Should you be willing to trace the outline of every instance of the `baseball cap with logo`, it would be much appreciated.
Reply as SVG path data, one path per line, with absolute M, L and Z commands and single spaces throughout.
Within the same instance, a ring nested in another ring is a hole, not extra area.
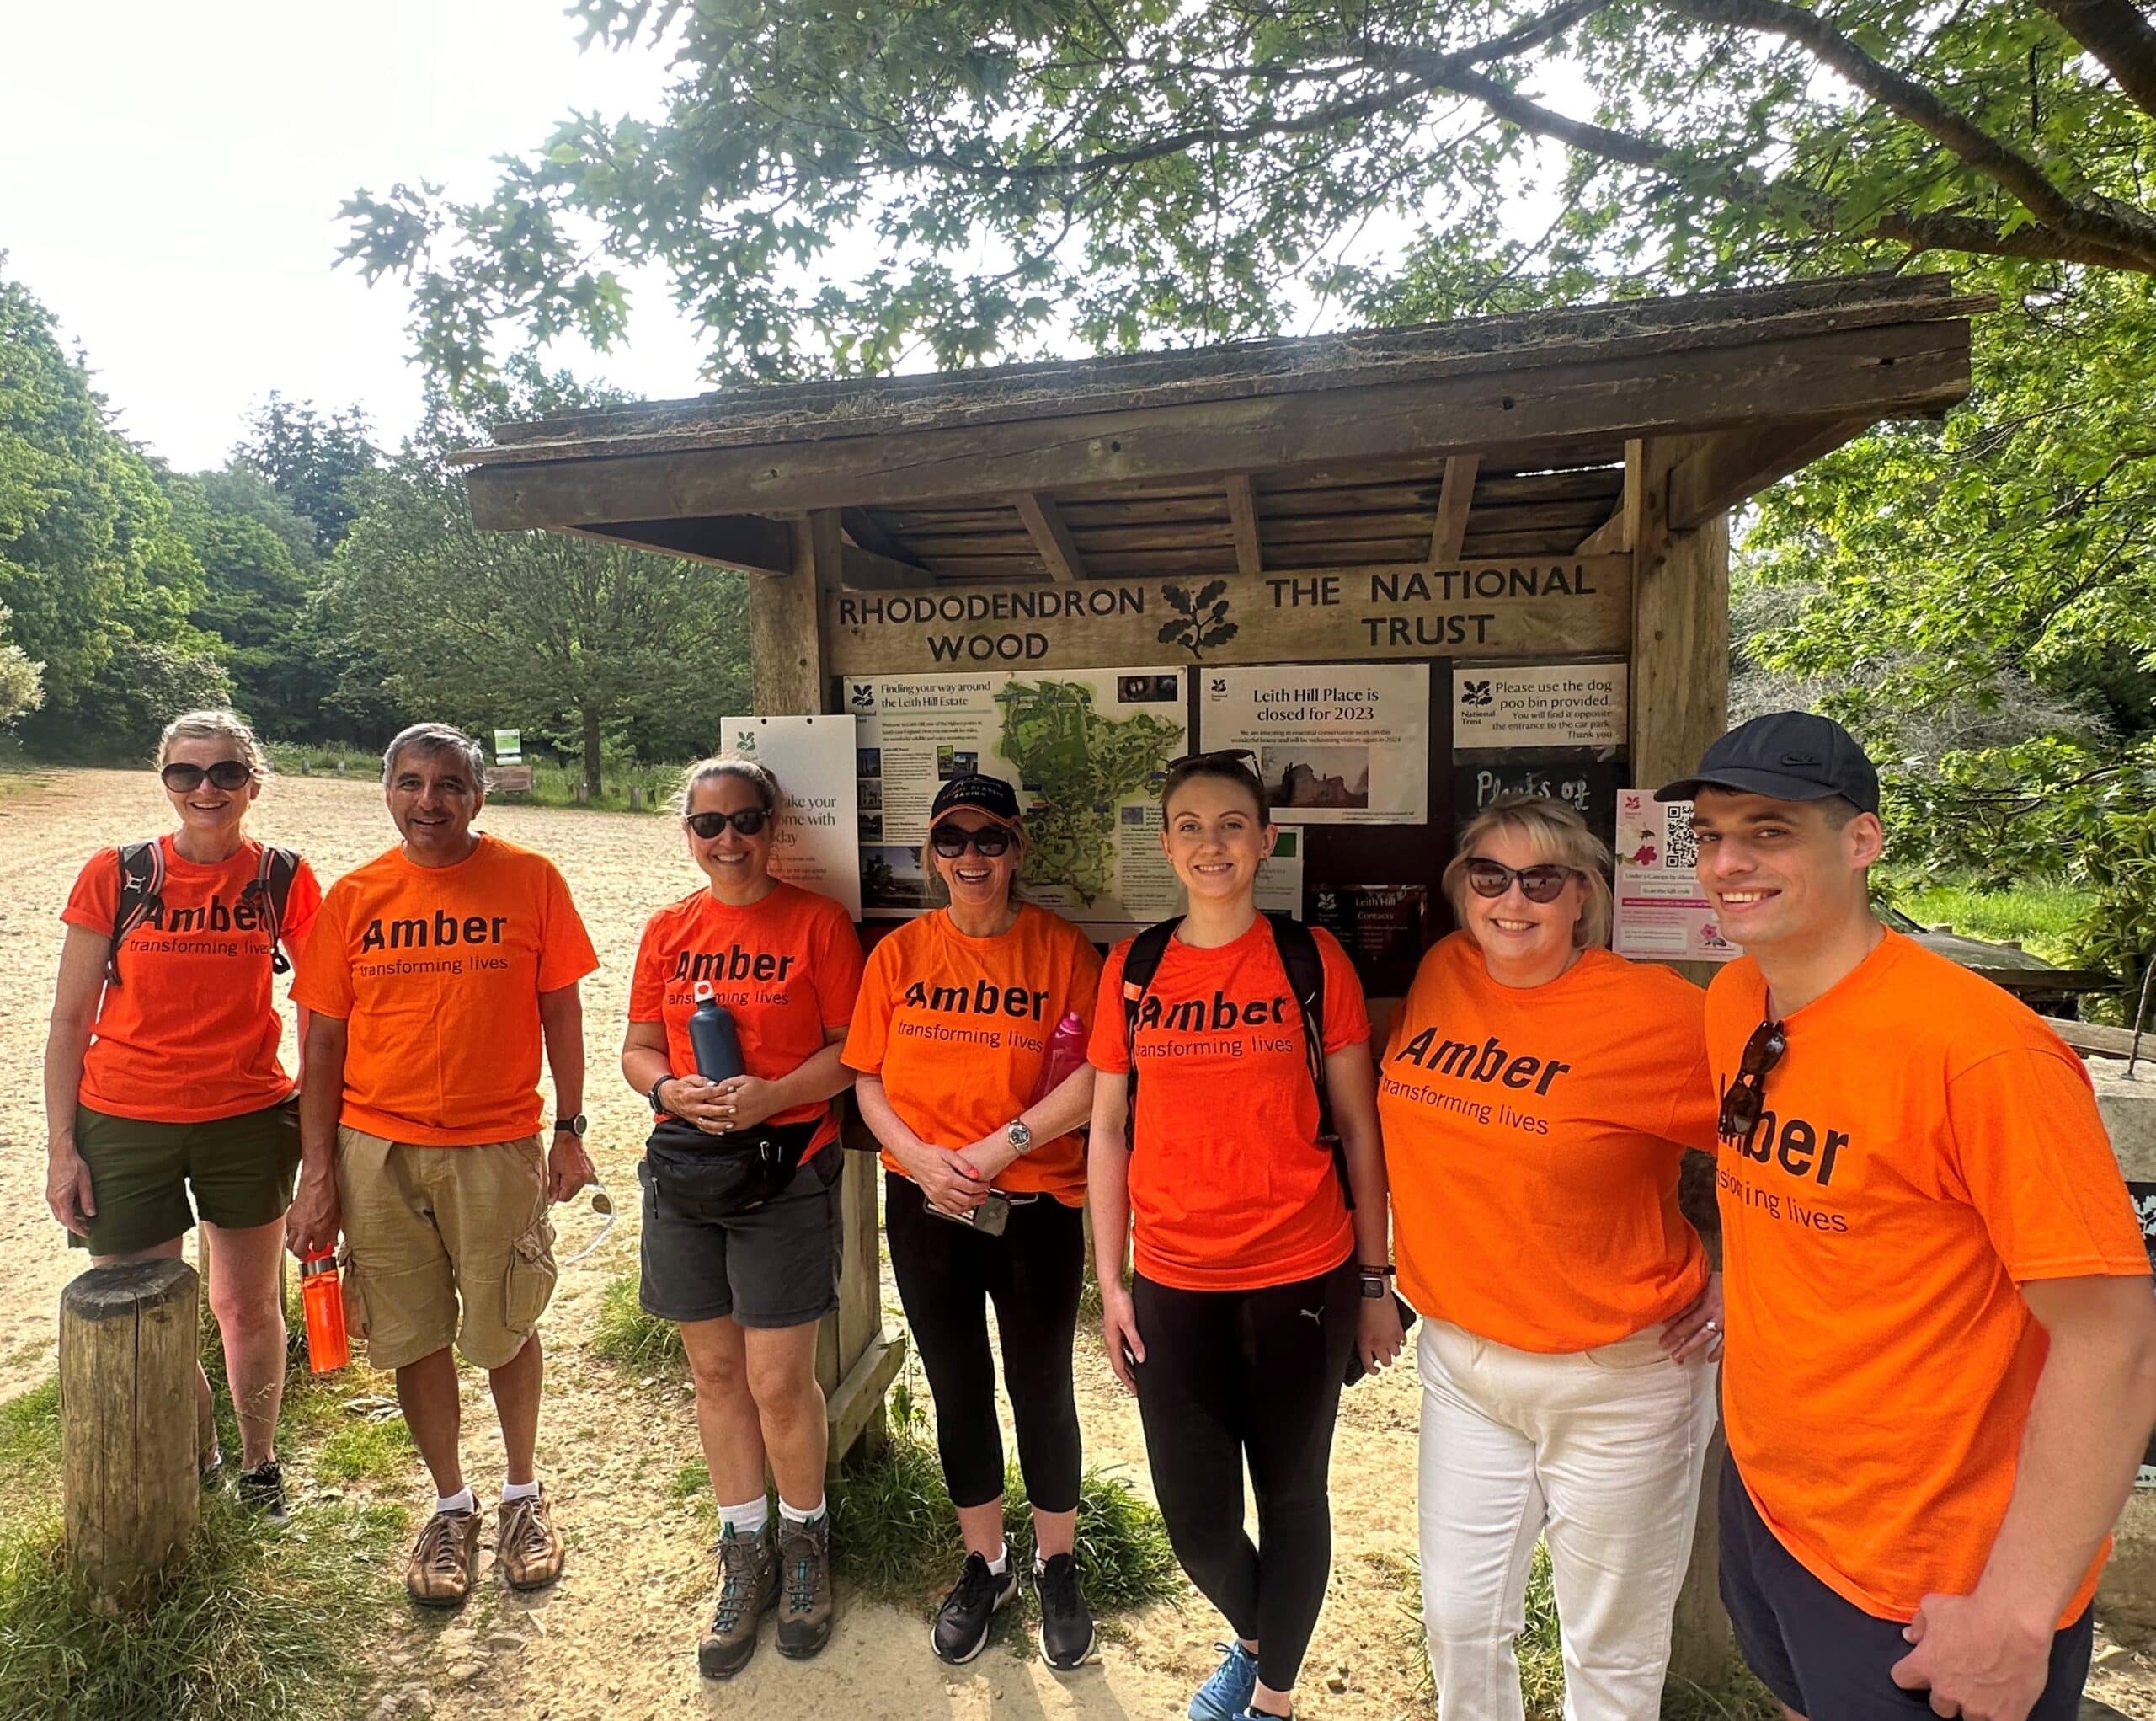
M 1022 823 L 1022 816 L 1013 788 L 1003 779 L 979 773 L 955 777 L 943 784 L 933 800 L 929 826 L 931 830 L 947 817 L 960 811 L 974 812 L 1005 828 L 1017 828 Z
M 1734 728 L 1708 747 L 1694 774 L 1665 785 L 1654 796 L 1658 802 L 1694 799 L 1702 788 L 1755 794 L 1782 801 L 1810 801 L 1840 795 L 1864 812 L 1878 813 L 1881 796 L 1876 770 L 1859 744 L 1841 725 L 1821 715 L 1794 711 L 1767 714 Z

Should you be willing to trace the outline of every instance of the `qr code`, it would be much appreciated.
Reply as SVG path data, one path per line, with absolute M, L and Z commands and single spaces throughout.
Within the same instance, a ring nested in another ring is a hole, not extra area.
M 1696 841 L 1693 829 L 1691 811 L 1689 804 L 1668 806 L 1665 823 L 1665 847 L 1663 864 L 1666 869 L 1674 870 L 1689 870 L 1695 867 L 1698 858 Z

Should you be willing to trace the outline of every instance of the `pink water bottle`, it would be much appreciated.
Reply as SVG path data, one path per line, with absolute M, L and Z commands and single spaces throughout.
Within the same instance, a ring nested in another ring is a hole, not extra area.
M 1063 1016 L 1049 1040 L 1040 1077 L 1028 1104 L 1037 1104 L 1056 1090 L 1086 1059 L 1086 1034 L 1082 1020 L 1075 1011 Z

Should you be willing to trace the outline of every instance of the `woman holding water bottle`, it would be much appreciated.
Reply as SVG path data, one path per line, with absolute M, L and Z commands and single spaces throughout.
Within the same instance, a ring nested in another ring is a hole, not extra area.
M 1014 789 L 999 778 L 970 774 L 945 783 L 932 804 L 926 848 L 949 902 L 903 925 L 873 950 L 846 1048 L 863 1117 L 883 1148 L 886 1223 L 893 1272 L 937 1408 L 938 1452 L 969 1553 L 931 1631 L 935 1654 L 953 1665 L 969 1661 L 985 1646 L 994 1613 L 1017 1596 L 1019 1578 L 1002 1536 L 1004 1467 L 986 1312 L 993 1302 L 1035 1537 L 1041 1654 L 1051 1668 L 1068 1671 L 1091 1656 L 1095 1631 L 1077 1578 L 1074 1552 L 1081 1462 L 1072 1374 L 1073 1342 L 1084 1270 L 1085 1141 L 1078 1132 L 1091 1108 L 1092 1077 L 1083 1053 L 1102 965 L 1092 945 L 1075 925 L 1012 895 L 1026 840 Z
M 830 1637 L 833 1607 L 823 1485 L 827 1448 L 825 1402 L 814 1373 L 818 1322 L 837 1306 L 839 1146 L 832 1098 L 853 1081 L 840 1058 L 862 972 L 861 946 L 840 904 L 772 877 L 768 865 L 782 796 L 771 772 L 751 760 L 718 756 L 689 767 L 678 804 L 689 853 L 707 885 L 650 917 L 637 954 L 621 1069 L 630 1087 L 649 1099 L 655 1122 L 638 1173 L 644 1189 L 639 1301 L 647 1312 L 679 1323 L 694 1383 L 697 1422 L 721 1521 L 716 1611 L 697 1652 L 706 1677 L 729 1678 L 754 1654 L 761 1616 L 776 1608 L 779 1653 L 797 1659 L 816 1654 Z M 771 1521 L 765 1496 L 766 1468 L 778 1491 L 778 1521 Z

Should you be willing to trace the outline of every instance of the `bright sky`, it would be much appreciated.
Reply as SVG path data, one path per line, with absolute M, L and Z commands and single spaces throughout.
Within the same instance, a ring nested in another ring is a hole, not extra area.
M 656 53 L 582 52 L 556 0 L 371 0 L 365 7 L 296 4 L 291 0 L 103 0 L 103 3 L 10 8 L 0 90 L 0 267 L 36 294 L 88 357 L 123 430 L 186 471 L 221 465 L 250 407 L 273 390 L 330 409 L 358 402 L 392 442 L 417 420 L 420 376 L 406 361 L 405 298 L 393 281 L 369 289 L 350 267 L 333 267 L 342 235 L 335 211 L 350 192 L 426 179 L 468 197 L 489 185 L 493 156 L 533 148 L 572 110 L 658 112 L 666 77 Z M 632 345 L 601 359 L 564 347 L 549 357 L 651 398 L 695 393 L 699 348 L 659 285 L 638 284 Z

